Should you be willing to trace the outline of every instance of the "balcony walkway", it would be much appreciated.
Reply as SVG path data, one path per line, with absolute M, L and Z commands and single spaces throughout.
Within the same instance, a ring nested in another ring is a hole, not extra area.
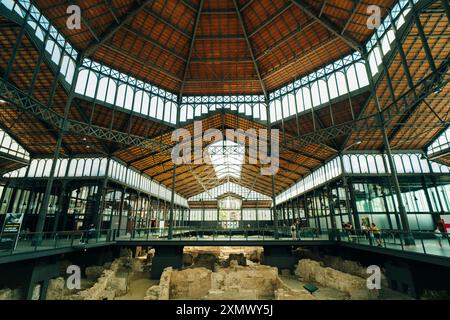
M 99 236 L 90 238 L 87 242 L 85 233 L 79 232 L 46 233 L 41 236 L 42 240 L 37 243 L 33 239 L 36 235 L 21 235 L 15 249 L 11 248 L 13 241 L 6 236 L 0 236 L 0 263 L 12 262 L 90 249 L 98 247 L 115 245 L 166 246 L 297 246 L 338 245 L 400 256 L 415 256 L 423 261 L 429 259 L 444 258 L 450 267 L 450 238 L 441 238 L 441 245 L 432 232 L 414 232 L 410 234 L 414 239 L 415 245 L 405 245 L 405 233 L 394 231 L 385 231 L 379 243 L 373 237 L 357 236 L 349 236 L 342 231 L 334 232 L 335 240 L 330 240 L 329 232 L 316 233 L 301 231 L 299 239 L 293 239 L 285 230 L 279 231 L 279 237 L 275 239 L 273 230 L 268 229 L 260 230 L 232 230 L 228 231 L 183 229 L 173 231 L 173 240 L 168 240 L 168 229 L 149 230 L 136 231 L 132 234 L 113 235 L 110 230 L 102 231 Z

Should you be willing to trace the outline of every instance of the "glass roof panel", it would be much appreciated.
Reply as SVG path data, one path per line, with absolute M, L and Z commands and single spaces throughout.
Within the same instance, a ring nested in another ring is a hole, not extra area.
M 209 155 L 216 172 L 217 178 L 220 179 L 224 178 L 231 177 L 239 179 L 241 174 L 242 166 L 244 162 L 245 152 L 245 148 L 244 146 L 228 140 L 212 143 L 207 149 Z

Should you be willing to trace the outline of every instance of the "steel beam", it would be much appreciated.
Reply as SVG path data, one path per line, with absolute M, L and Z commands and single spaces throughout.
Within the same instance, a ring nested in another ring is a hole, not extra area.
M 244 34 L 245 40 L 252 60 L 263 92 L 266 100 L 268 100 L 268 92 L 265 84 L 261 75 L 260 69 L 256 60 L 255 53 L 253 52 L 253 48 L 250 42 L 248 33 L 246 29 L 244 21 L 236 0 L 233 0 L 233 4 L 234 4 L 239 21 Z
M 298 7 L 310 17 L 319 23 L 323 26 L 334 35 L 339 38 L 343 41 L 351 48 L 362 54 L 361 45 L 354 39 L 348 35 L 344 35 L 342 30 L 339 30 L 338 26 L 337 26 L 329 19 L 324 16 L 319 17 L 319 13 L 315 12 L 315 10 L 309 7 L 305 4 L 303 0 L 290 0 Z
M 188 73 L 192 58 L 194 46 L 197 34 L 198 27 L 203 8 L 204 2 L 204 0 L 200 0 L 199 8 L 198 8 L 193 28 L 193 33 L 190 41 L 187 59 L 183 73 L 183 76 L 181 84 L 179 93 L 179 97 L 183 97 L 186 82 Z M 181 99 L 180 98 L 179 105 L 180 106 Z

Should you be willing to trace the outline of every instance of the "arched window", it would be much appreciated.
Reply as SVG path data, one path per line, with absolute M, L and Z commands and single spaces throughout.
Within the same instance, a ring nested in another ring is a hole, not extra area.
M 105 77 L 101 78 L 97 92 L 96 99 L 100 101 L 106 101 L 106 97 L 108 88 L 109 78 Z
M 356 155 L 351 155 L 351 168 L 353 173 L 361 173 L 360 164 L 359 166 L 358 156 Z
M 138 91 L 135 95 L 133 106 L 133 111 L 139 113 L 141 113 L 142 103 L 143 95 L 143 91 Z
M 382 39 L 381 42 L 383 55 L 386 55 L 391 49 L 389 40 L 388 35 L 388 33 L 386 33 Z
M 95 96 L 96 91 L 97 87 L 97 83 L 98 79 L 95 73 L 91 71 L 89 73 L 88 82 L 85 94 L 88 97 L 94 98 Z
M 83 95 L 84 95 L 86 89 L 87 81 L 88 83 L 89 70 L 85 69 L 84 69 L 79 72 L 79 73 L 77 82 L 75 90 L 75 92 L 80 94 Z
M 100 165 L 99 168 L 100 168 L 98 174 L 100 176 L 104 176 L 110 173 L 108 171 L 108 173 L 106 172 L 107 162 L 109 160 L 105 159 L 101 159 Z M 117 170 L 117 164 L 116 162 L 112 162 L 113 167 L 111 169 L 110 167 L 110 172 L 114 172 L 112 171 L 115 166 Z M 117 179 L 117 176 L 113 177 Z
M 156 116 L 158 108 L 158 97 L 154 96 L 153 96 L 150 101 L 150 117 L 155 118 L 156 118 Z
M 309 88 L 305 87 L 303 87 L 302 90 L 302 94 L 303 94 L 305 110 L 308 110 L 312 108 L 312 103 L 311 96 Z
M 66 75 L 67 73 L 68 66 L 70 59 L 68 55 L 66 54 L 64 54 L 64 56 L 62 60 L 61 67 L 61 74 Z
M 412 168 L 410 157 L 408 155 L 404 154 L 403 156 L 402 154 L 402 161 L 405 171 L 405 173 L 413 173 L 413 166 Z
M 393 30 L 392 31 L 392 27 L 386 34 L 386 38 L 387 37 L 390 44 L 392 44 L 395 40 L 395 34 Z
M 297 109 L 299 113 L 304 111 L 305 110 L 304 105 L 304 103 L 302 91 L 303 90 L 299 89 L 296 94 L 297 108 Z
M 35 34 L 41 42 L 44 41 L 44 32 L 42 28 L 38 26 L 37 25 L 36 23 L 29 21 L 29 24 L 33 26 L 33 29 L 36 29 Z
M 116 102 L 115 104 L 120 107 L 124 107 L 125 99 L 126 98 L 127 86 L 126 84 L 123 84 L 119 86 L 117 95 Z
M 190 120 L 194 119 L 194 109 L 192 105 L 188 105 L 187 108 L 187 119 Z
M 42 173 L 44 172 L 45 168 L 45 160 L 39 160 L 37 163 L 37 167 L 34 177 L 42 177 Z
M 378 171 L 378 173 L 386 173 L 386 169 L 384 165 L 383 158 L 381 155 L 376 155 L 375 158 L 376 163 Z
M 59 65 L 59 62 L 61 58 L 61 49 L 56 45 L 55 45 L 52 55 L 51 60 L 52 58 L 52 60 L 55 64 Z
M 71 84 L 72 84 L 75 72 L 75 62 L 71 59 L 69 59 L 67 70 L 65 78 L 68 83 Z
M 201 105 L 197 105 L 195 108 L 195 117 L 201 117 L 202 107 Z
M 398 173 L 405 173 L 403 166 L 401 155 L 395 155 L 393 156 L 396 169 Z
M 91 173 L 93 161 L 92 159 L 86 159 L 84 168 L 83 172 L 83 176 L 91 176 Z
M 281 101 L 280 99 L 276 99 L 275 102 L 275 107 L 274 107 L 276 115 L 275 121 L 278 121 L 282 119 L 283 117 L 282 112 L 282 108 Z
M 396 24 L 396 28 L 398 29 L 405 23 L 405 19 L 403 14 L 399 17 L 398 18 Z M 406 12 L 404 13 L 409 12 L 408 9 L 404 11 Z
M 289 108 L 289 115 L 295 115 L 297 112 L 297 108 L 295 99 L 295 95 L 292 93 L 291 92 L 288 96 Z
M 142 103 L 141 113 L 145 115 L 149 115 L 149 109 L 150 99 L 149 95 L 145 92 L 143 92 Z
M 245 115 L 248 116 L 252 116 L 252 107 L 250 105 L 246 104 L 245 107 Z
M 321 103 L 323 104 L 329 102 L 329 97 L 327 85 L 326 81 L 322 80 L 318 80 L 319 91 L 320 93 Z
M 377 167 L 374 155 L 368 155 L 367 157 L 368 167 L 368 171 L 373 174 L 379 173 L 377 171 Z
M 365 65 L 362 63 L 356 63 L 355 66 L 356 72 L 358 79 L 360 89 L 369 85 L 369 81 L 367 71 Z
M 422 171 L 420 161 L 420 157 L 417 155 L 414 154 L 410 156 L 411 161 L 414 174 L 415 173 L 422 173 Z
M 341 96 L 348 93 L 348 88 L 345 75 L 343 72 L 338 72 L 336 73 L 336 77 L 339 93 L 340 97 Z
M 352 169 L 351 165 L 350 156 L 348 155 L 344 155 L 343 158 L 344 165 L 344 169 L 345 173 L 352 173 Z
M 286 118 L 290 116 L 289 107 L 289 98 L 287 94 L 282 100 L 282 114 L 283 118 Z
M 373 76 L 377 74 L 379 71 L 378 66 L 380 65 L 381 61 L 381 54 L 380 50 L 378 46 L 375 46 L 372 51 L 369 55 L 369 60 L 371 72 Z
M 157 109 L 156 118 L 160 120 L 163 120 L 164 114 L 164 101 L 159 97 L 157 97 Z
M 52 165 L 53 161 L 52 159 L 48 159 L 44 161 L 45 165 L 43 173 L 42 171 L 42 176 L 45 177 L 49 177 L 50 175 Z
M 321 103 L 320 97 L 318 84 L 316 80 L 312 85 L 311 88 L 312 102 L 313 100 L 313 106 L 319 106 Z
M 260 112 L 260 119 L 263 121 L 267 121 L 267 109 L 265 105 L 264 104 L 260 104 L 259 106 Z
M 245 106 L 246 105 L 242 104 L 240 105 L 238 110 L 240 110 L 237 112 L 244 114 L 245 114 Z
M 185 105 L 183 105 L 180 110 L 180 122 L 184 122 L 187 121 L 187 106 Z
M 169 106 L 171 110 L 171 116 L 169 122 L 173 124 L 176 124 L 177 120 L 177 105 L 175 103 L 171 102 L 170 101 Z
M 128 85 L 126 87 L 125 101 L 124 104 L 124 108 L 130 110 L 132 110 L 133 106 L 134 96 L 134 91 L 132 87 Z
M 15 2 L 16 1 L 10 0 L 4 0 L 4 1 L 2 0 L 1 3 L 2 3 L 11 11 L 13 9 Z
M 92 165 L 91 175 L 93 176 L 97 176 L 99 175 L 100 163 L 100 159 L 96 158 L 98 159 L 94 159 Z
M 72 159 L 71 161 L 70 159 L 70 164 L 67 177 L 73 177 L 75 176 L 77 163 L 76 159 Z
M 110 104 L 114 104 L 115 103 L 117 88 L 116 82 L 113 79 L 109 78 L 106 95 L 106 97 L 105 101 Z
M 256 118 L 260 118 L 260 107 L 259 105 L 255 105 L 253 108 L 253 117 Z
M 327 81 L 330 94 L 330 99 L 333 99 L 338 97 L 339 96 L 336 79 L 336 74 L 334 73 L 335 74 L 331 74 Z
M 349 89 L 351 92 L 356 90 L 359 89 L 358 80 L 355 69 L 355 67 L 356 66 L 352 65 L 346 71 L 348 83 L 349 85 Z
M 83 176 L 85 161 L 84 159 L 77 159 L 77 166 L 75 176 L 79 177 Z
M 276 109 L 275 102 L 276 101 L 272 101 L 269 105 L 270 115 L 270 121 L 273 122 L 271 123 L 276 122 L 276 114 L 275 107 Z
M 51 55 L 53 54 L 53 50 L 55 45 L 55 42 L 53 40 L 49 39 L 48 39 L 46 43 L 46 48 L 45 48 L 47 52 Z

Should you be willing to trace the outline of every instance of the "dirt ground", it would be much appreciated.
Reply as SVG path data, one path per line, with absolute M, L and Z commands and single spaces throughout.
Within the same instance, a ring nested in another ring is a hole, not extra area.
M 143 275 L 137 274 L 139 275 L 135 275 L 130 279 L 128 291 L 126 295 L 120 297 L 116 297 L 115 300 L 144 300 L 147 291 L 151 286 L 158 285 L 159 281 L 149 279 L 149 276 L 142 274 Z

